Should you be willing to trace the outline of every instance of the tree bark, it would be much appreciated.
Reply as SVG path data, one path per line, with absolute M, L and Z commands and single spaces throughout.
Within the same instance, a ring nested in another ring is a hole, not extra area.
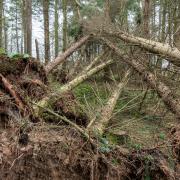
M 75 51 L 85 43 L 85 42 L 92 36 L 88 35 L 86 36 L 85 36 L 82 38 L 77 42 L 71 45 L 71 47 L 67 49 L 64 53 L 58 55 L 58 57 L 53 61 L 48 63 L 45 67 L 47 74 L 51 72 L 56 66 L 64 62 L 66 59 L 67 58 Z
M 164 103 L 171 112 L 176 115 L 177 118 L 180 119 L 180 99 L 176 97 L 169 87 L 159 80 L 157 78 L 154 74 L 146 69 L 143 64 L 142 64 L 135 59 L 131 59 L 127 56 L 122 54 L 118 47 L 113 44 L 113 43 L 106 39 L 103 39 L 108 46 L 122 59 L 127 63 L 133 67 L 141 76 L 142 74 L 143 79 L 148 83 L 151 88 L 155 89 L 158 94 L 163 101 Z
M 30 55 L 32 55 L 32 0 L 23 0 L 23 15 L 22 20 L 23 18 L 24 39 L 24 53 L 26 53 Z
M 44 38 L 45 54 L 45 64 L 49 64 L 48 63 L 50 60 L 50 46 L 49 31 L 49 0 L 43 0 L 43 8 L 44 24 Z
M 4 47 L 3 46 L 3 38 L 2 34 L 3 30 L 3 0 L 1 0 L 0 3 L 0 48 Z
M 106 32 L 108 31 L 104 32 L 112 36 L 119 38 L 124 41 L 141 47 L 153 53 L 159 54 L 166 57 L 166 56 L 169 57 L 168 61 L 169 61 L 173 64 L 180 67 L 180 51 L 175 47 L 171 47 L 170 45 L 166 44 L 165 44 L 151 40 L 146 39 L 144 38 L 138 37 L 125 33 L 121 31 L 117 32 L 109 31 L 110 32 Z
M 63 51 L 64 53 L 67 47 L 67 0 L 62 0 L 63 10 Z
M 144 0 L 143 15 L 144 16 L 143 20 L 143 24 L 144 28 L 143 27 L 144 31 L 144 36 L 142 37 L 147 36 L 145 37 L 150 38 L 150 20 L 151 6 L 151 0 Z
M 125 74 L 124 78 L 122 80 L 117 86 L 113 92 L 107 103 L 103 109 L 102 109 L 100 114 L 100 118 L 99 120 L 97 119 L 96 118 L 91 121 L 87 128 L 88 130 L 93 131 L 98 131 L 98 133 L 102 135 L 104 133 L 105 129 L 109 122 L 112 116 L 113 112 L 118 100 L 120 95 L 121 95 L 123 89 L 126 85 L 129 79 L 129 76 L 131 72 L 130 68 Z
M 54 37 L 55 41 L 55 57 L 59 56 L 58 55 L 59 49 L 59 31 L 58 33 L 59 29 L 59 22 L 57 21 L 59 21 L 58 6 L 58 0 L 55 0 L 55 9 L 54 16 L 55 20 L 54 24 L 55 38 Z
M 39 48 L 39 44 L 37 39 L 35 39 L 36 53 L 36 57 L 38 61 L 40 61 Z

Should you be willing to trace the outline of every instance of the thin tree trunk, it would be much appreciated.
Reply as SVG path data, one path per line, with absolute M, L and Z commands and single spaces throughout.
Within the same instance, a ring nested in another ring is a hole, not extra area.
M 43 8 L 44 24 L 44 38 L 45 54 L 45 64 L 49 64 L 48 63 L 50 60 L 50 46 L 49 31 L 49 0 L 43 0 Z
M 105 129 L 109 122 L 112 116 L 113 112 L 118 100 L 120 95 L 121 95 L 122 91 L 128 82 L 130 73 L 132 73 L 131 72 L 130 68 L 125 74 L 124 78 L 122 80 L 117 86 L 113 92 L 107 103 L 103 109 L 101 111 L 100 115 L 100 119 L 93 119 L 88 126 L 87 129 L 91 131 L 98 131 L 98 133 L 102 135 L 104 133 Z
M 39 48 L 39 44 L 37 39 L 35 39 L 36 53 L 36 57 L 38 61 L 40 61 Z
M 85 67 L 81 73 L 82 74 L 86 73 L 87 72 L 98 62 L 105 56 L 106 52 L 104 52 L 99 55 L 93 60 L 92 61 L 87 67 Z
M 173 93 L 169 87 L 159 80 L 157 78 L 154 74 L 146 69 L 143 64 L 142 64 L 135 59 L 129 59 L 129 57 L 125 55 L 123 55 L 118 47 L 113 44 L 113 43 L 106 39 L 103 39 L 108 46 L 114 50 L 117 55 L 119 55 L 120 58 L 130 65 L 141 75 L 142 75 L 143 79 L 148 83 L 150 87 L 156 90 L 156 91 L 170 111 L 175 114 L 178 119 L 180 119 L 180 100 L 178 97 L 177 99 L 174 93 Z
M 63 51 L 64 53 L 67 47 L 67 0 L 62 0 L 63 10 Z
M 3 0 L 1 0 L 0 3 L 0 48 L 4 47 L 3 46 L 3 38 L 2 34 L 3 30 Z
M 23 0 L 23 11 L 22 16 L 23 14 L 22 20 L 23 18 L 24 39 L 24 53 L 26 53 L 30 55 L 32 54 L 32 0 Z
M 58 34 L 59 28 L 59 22 L 58 7 L 58 0 L 55 0 L 55 11 L 54 15 L 55 19 L 54 25 L 55 37 L 55 57 L 59 56 L 58 55 L 59 49 L 59 32 Z
M 82 20 L 82 18 L 80 12 L 81 4 L 76 0 L 74 0 L 73 7 L 75 18 L 77 23 L 78 22 Z
M 62 93 L 72 90 L 74 88 L 84 81 L 90 77 L 94 74 L 95 74 L 106 67 L 107 66 L 113 63 L 113 60 L 109 60 L 106 62 L 102 63 L 96 67 L 87 72 L 86 72 L 80 76 L 79 76 L 67 84 L 61 87 L 58 91 Z
M 71 45 L 71 47 L 67 49 L 64 53 L 58 55 L 58 57 L 53 61 L 48 63 L 45 67 L 47 73 L 49 73 L 58 65 L 64 62 L 66 59 L 67 58 L 75 51 L 85 43 L 85 42 L 92 36 L 88 35 L 86 36 L 85 36 L 82 38 L 77 42 Z
M 177 48 L 173 47 L 173 49 L 170 45 L 166 44 L 165 44 L 151 40 L 149 40 L 144 38 L 138 37 L 125 33 L 121 31 L 117 32 L 113 32 L 108 31 L 110 32 L 105 32 L 108 34 L 115 37 L 119 38 L 124 41 L 130 43 L 137 45 L 151 52 L 159 54 L 165 56 L 169 57 L 169 59 L 168 60 L 173 64 L 180 67 L 180 52 Z
M 144 31 L 144 36 L 143 37 L 151 38 L 150 37 L 150 19 L 151 5 L 151 0 L 144 0 L 144 5 L 143 12 L 144 18 L 143 19 L 143 23 L 144 29 L 143 27 Z
M 20 52 L 19 45 L 19 40 L 18 27 L 18 8 L 17 10 L 18 6 L 17 8 L 18 5 L 16 1 L 16 47 L 18 54 Z
M 5 51 L 7 54 L 8 50 L 8 28 L 5 16 L 4 18 L 4 22 L 3 20 L 4 24 L 3 28 L 4 34 L 4 45 Z
M 79 76 L 67 84 L 63 86 L 57 90 L 56 91 L 56 92 L 51 94 L 47 97 L 46 97 L 39 102 L 38 105 L 42 107 L 46 107 L 51 99 L 51 102 L 57 98 L 60 94 L 65 93 L 71 90 L 77 86 L 81 83 L 89 78 L 93 75 L 95 74 L 107 66 L 113 63 L 113 60 L 108 60 L 108 61 L 103 63 L 92 69 L 86 73 L 80 76 Z M 38 114 L 39 114 L 39 109 L 35 108 L 35 113 Z

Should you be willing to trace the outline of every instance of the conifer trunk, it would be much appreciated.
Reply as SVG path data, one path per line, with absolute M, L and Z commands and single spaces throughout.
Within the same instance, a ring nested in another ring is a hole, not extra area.
M 108 40 L 106 39 L 104 39 L 104 40 L 109 47 L 112 48 L 117 55 L 123 60 L 131 66 L 143 77 L 144 81 L 148 83 L 152 89 L 153 88 L 155 90 L 163 101 L 164 103 L 171 112 L 175 114 L 178 119 L 180 119 L 180 98 L 176 97 L 176 96 L 169 87 L 158 79 L 157 78 L 152 72 L 148 71 L 144 65 L 137 60 L 135 59 L 130 59 L 127 55 L 123 55 L 118 47 Z
M 105 129 L 109 122 L 112 116 L 114 109 L 121 94 L 123 89 L 126 85 L 129 79 L 129 76 L 131 72 L 130 68 L 125 74 L 124 78 L 122 80 L 117 86 L 113 92 L 107 103 L 103 109 L 101 111 L 100 115 L 100 119 L 93 119 L 88 126 L 88 128 L 87 129 L 91 131 L 97 131 L 102 135 L 104 133 Z

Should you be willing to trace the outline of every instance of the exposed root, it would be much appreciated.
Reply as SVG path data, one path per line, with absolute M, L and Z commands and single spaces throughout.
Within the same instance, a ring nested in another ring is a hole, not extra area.
M 23 112 L 25 112 L 25 105 L 22 101 L 20 97 L 16 91 L 15 90 L 12 84 L 10 84 L 10 83 L 1 73 L 0 76 L 0 81 L 3 85 L 4 87 L 13 98 L 14 98 L 17 105 L 19 109 Z
M 175 180 L 175 176 L 176 177 L 174 172 L 169 166 L 168 159 L 160 150 L 156 149 L 149 149 L 147 150 L 135 151 L 130 154 L 129 157 L 130 162 L 131 166 L 131 172 L 129 175 L 130 178 L 136 177 L 137 180 L 139 179 L 139 180 L 148 178 L 158 180 L 160 179 L 165 180 L 165 179 L 170 180 Z

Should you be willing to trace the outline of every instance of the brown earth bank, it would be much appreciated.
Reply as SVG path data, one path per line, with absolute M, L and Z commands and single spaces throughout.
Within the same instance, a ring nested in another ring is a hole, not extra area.
M 76 130 L 61 121 L 58 122 L 53 116 L 49 116 L 47 111 L 43 112 L 43 117 L 34 117 L 33 109 L 31 101 L 35 102 L 41 99 L 52 91 L 48 86 L 48 80 L 43 65 L 31 58 L 9 58 L 5 56 L 0 57 L 0 179 L 14 179 L 12 180 L 27 179 L 77 179 L 81 180 L 88 179 L 92 180 L 101 179 L 163 179 L 179 179 L 179 152 L 180 146 L 179 135 L 180 129 L 177 127 L 171 130 L 170 141 L 174 159 L 169 162 L 169 157 L 162 152 L 158 146 L 150 149 L 142 149 L 134 151 L 129 151 L 119 146 L 111 145 L 106 142 L 103 137 L 92 136 L 93 142 L 85 138 Z M 88 117 L 81 109 L 73 93 L 69 92 L 56 100 L 51 106 L 52 110 L 61 115 L 66 117 L 77 124 L 82 127 L 86 127 L 88 122 Z

